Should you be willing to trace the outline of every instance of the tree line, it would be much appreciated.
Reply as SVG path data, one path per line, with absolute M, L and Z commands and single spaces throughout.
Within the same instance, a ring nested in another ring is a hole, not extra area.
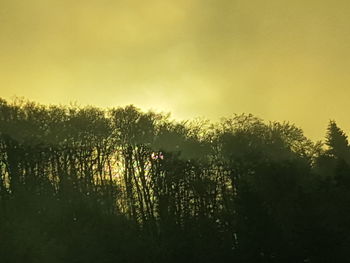
M 94 107 L 64 106 L 47 106 L 25 101 L 10 102 L 0 99 L 0 262 L 66 262 L 71 263 L 102 262 L 240 262 L 349 262 L 348 253 L 350 246 L 350 147 L 346 135 L 333 120 L 329 122 L 324 142 L 314 142 L 305 137 L 302 130 L 287 122 L 265 122 L 250 114 L 235 115 L 216 123 L 200 120 L 179 122 L 171 119 L 169 115 L 152 112 L 144 112 L 133 106 L 104 109 Z

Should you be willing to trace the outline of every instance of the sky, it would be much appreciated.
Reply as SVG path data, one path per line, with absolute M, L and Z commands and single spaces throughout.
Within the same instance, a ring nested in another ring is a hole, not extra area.
M 7 99 L 17 96 L 45 104 L 68 104 L 74 101 L 81 105 L 94 105 L 100 107 L 112 107 L 132 104 L 145 110 L 152 109 L 156 111 L 171 112 L 173 117 L 180 119 L 202 117 L 214 120 L 237 113 L 251 113 L 265 120 L 290 121 L 303 129 L 308 137 L 316 140 L 324 137 L 329 120 L 333 119 L 350 135 L 350 112 L 349 108 L 350 90 L 350 1 L 336 0 L 146 0 L 0 0 L 0 97 Z

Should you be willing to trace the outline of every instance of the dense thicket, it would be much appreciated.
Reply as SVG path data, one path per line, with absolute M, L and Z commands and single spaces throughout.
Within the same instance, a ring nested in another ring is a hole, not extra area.
M 112 262 L 349 262 L 348 253 L 350 246 L 350 150 L 346 134 L 332 120 L 328 127 L 325 143 L 314 143 L 306 138 L 301 130 L 288 123 L 271 122 L 267 124 L 252 115 L 237 115 L 214 124 L 202 121 L 178 122 L 170 120 L 168 116 L 151 112 L 144 113 L 132 106 L 107 110 L 91 107 L 69 107 L 45 106 L 27 102 L 8 102 L 0 99 L 0 262 L 58 262 L 67 263 Z

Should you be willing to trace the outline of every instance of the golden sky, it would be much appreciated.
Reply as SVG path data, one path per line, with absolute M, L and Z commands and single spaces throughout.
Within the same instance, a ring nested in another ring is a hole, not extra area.
M 307 136 L 317 140 L 323 137 L 329 119 L 335 119 L 346 132 L 350 132 L 350 73 L 350 1 L 344 0 L 136 0 L 0 0 L 0 96 L 9 99 L 14 96 L 24 97 L 41 103 L 64 104 L 75 101 L 82 105 L 88 104 L 105 107 L 133 104 L 141 108 L 169 112 L 176 118 L 191 118 L 201 116 L 212 119 L 237 113 L 252 113 L 266 120 L 288 120 L 303 128 Z

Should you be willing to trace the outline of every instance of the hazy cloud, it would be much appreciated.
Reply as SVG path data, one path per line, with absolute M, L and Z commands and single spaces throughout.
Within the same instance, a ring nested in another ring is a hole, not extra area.
M 323 134 L 316 133 L 325 127 L 329 118 L 336 118 L 345 129 L 350 129 L 350 118 L 347 110 L 350 74 L 348 74 L 350 50 L 349 15 L 350 4 L 346 1 L 315 0 L 307 1 L 297 1 L 189 0 L 166 1 L 162 0 L 122 0 L 118 1 L 104 0 L 76 1 L 60 0 L 0 0 L 0 90 L 2 96 L 9 97 L 14 95 L 23 96 L 45 103 L 67 103 L 71 101 L 102 106 L 112 106 L 132 103 L 142 107 L 173 112 L 176 117 L 184 118 L 198 116 L 206 116 L 213 118 L 234 113 L 251 112 L 265 119 L 290 120 L 303 127 L 310 136 L 320 138 Z

